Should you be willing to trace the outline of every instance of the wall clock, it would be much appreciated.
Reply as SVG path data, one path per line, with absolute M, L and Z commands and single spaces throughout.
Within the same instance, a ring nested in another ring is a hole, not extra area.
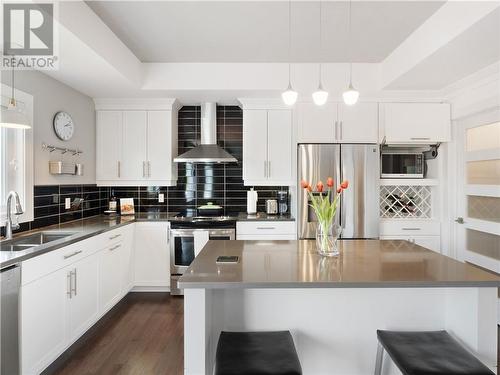
M 58 138 L 62 140 L 67 141 L 72 138 L 75 129 L 75 125 L 73 120 L 71 116 L 67 112 L 63 111 L 60 111 L 55 114 L 53 121 L 54 130 Z

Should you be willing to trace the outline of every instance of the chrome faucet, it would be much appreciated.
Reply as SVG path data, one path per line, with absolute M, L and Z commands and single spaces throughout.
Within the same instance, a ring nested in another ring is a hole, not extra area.
M 15 197 L 15 215 L 19 215 L 23 214 L 23 211 L 18 193 L 14 191 L 10 191 L 7 197 L 7 215 L 6 230 L 6 234 L 5 239 L 12 239 L 12 230 L 19 229 L 20 225 L 16 222 L 15 224 L 12 223 L 11 202 L 12 198 Z

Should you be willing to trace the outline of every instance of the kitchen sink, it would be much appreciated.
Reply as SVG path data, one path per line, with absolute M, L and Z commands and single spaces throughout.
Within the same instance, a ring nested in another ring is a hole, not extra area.
M 75 232 L 39 232 L 28 236 L 24 236 L 1 242 L 0 245 L 0 251 L 20 251 L 25 250 L 29 248 L 38 246 L 54 241 L 70 236 Z

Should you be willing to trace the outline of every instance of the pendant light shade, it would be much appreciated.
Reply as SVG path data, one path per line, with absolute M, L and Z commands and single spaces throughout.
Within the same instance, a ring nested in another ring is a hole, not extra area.
M 0 123 L 0 127 L 6 128 L 23 129 L 30 129 L 27 119 L 24 113 L 18 105 L 16 100 L 14 96 L 15 92 L 14 83 L 14 61 L 12 61 L 12 70 L 11 88 L 12 92 L 7 105 L 1 104 Z M 12 56 L 12 60 L 15 58 Z
M 296 102 L 298 97 L 298 93 L 292 88 L 291 81 L 291 62 L 290 64 L 291 56 L 291 0 L 289 0 L 288 5 L 288 34 L 289 39 L 288 52 L 289 57 L 288 72 L 288 87 L 281 95 L 284 103 L 289 106 L 293 106 Z
M 359 98 L 359 91 L 358 91 L 353 87 L 351 82 L 348 88 L 343 94 L 343 99 L 345 104 L 348 105 L 352 105 L 356 104 Z
M 352 58 L 351 53 L 349 53 L 351 61 L 349 65 L 349 85 L 347 90 L 343 94 L 343 100 L 346 105 L 352 105 L 356 104 L 359 98 L 360 93 L 353 87 L 352 82 Z M 350 51 L 352 41 L 351 40 L 351 0 L 349 2 L 349 6 L 348 10 L 349 10 L 348 18 L 349 32 L 348 31 L 349 39 L 349 49 Z
M 313 100 L 316 105 L 320 106 L 324 105 L 327 101 L 328 97 L 328 92 L 324 90 L 321 84 L 320 84 L 317 90 L 312 94 Z
M 18 107 L 16 102 L 14 98 L 10 98 L 9 102 L 8 107 L 2 106 L 0 122 L 0 127 L 8 128 L 23 129 L 30 129 L 31 127 L 27 124 L 27 120 L 24 114 Z
M 297 100 L 298 96 L 298 93 L 292 89 L 291 83 L 289 83 L 289 85 L 287 89 L 282 94 L 282 98 L 284 103 L 289 106 L 293 106 Z

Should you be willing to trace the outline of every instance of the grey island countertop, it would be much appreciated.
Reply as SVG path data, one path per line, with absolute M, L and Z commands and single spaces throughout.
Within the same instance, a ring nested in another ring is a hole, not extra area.
M 185 273 L 179 280 L 179 287 L 184 288 L 220 289 L 237 288 L 340 288 L 344 287 L 357 288 L 432 287 L 500 287 L 500 276 L 455 260 L 406 241 L 398 240 L 349 240 L 341 241 L 341 255 L 336 258 L 324 258 L 315 252 L 315 241 L 307 240 L 300 241 L 211 241 L 205 246 Z M 216 258 L 220 255 L 236 255 L 241 258 L 238 264 L 216 264 Z

